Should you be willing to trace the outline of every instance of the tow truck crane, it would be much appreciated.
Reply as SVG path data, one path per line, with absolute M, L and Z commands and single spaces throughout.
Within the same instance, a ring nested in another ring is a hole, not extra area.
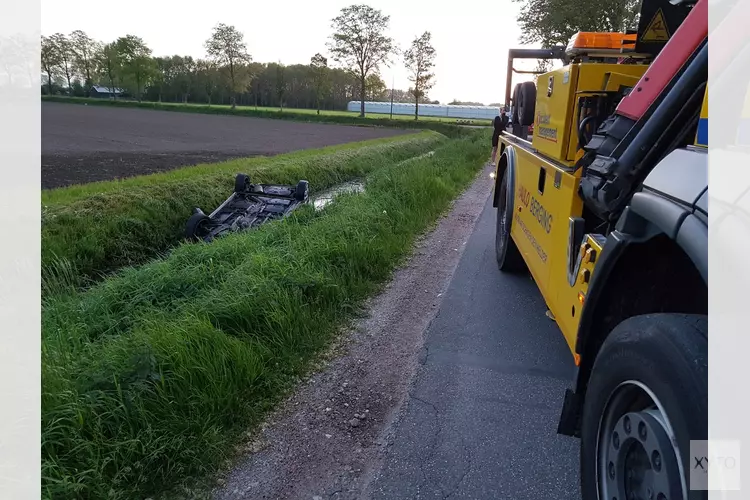
M 578 32 L 567 46 L 541 50 L 515 49 L 509 52 L 506 101 L 509 105 L 514 58 L 559 59 L 564 66 L 538 75 L 535 82 L 518 83 L 512 95 L 512 133 L 502 132 L 496 166 L 493 204 L 497 212 L 495 249 L 498 266 L 502 272 L 530 272 L 572 353 L 577 368 L 573 388 L 566 391 L 557 433 L 580 438 L 581 489 L 584 500 L 667 500 L 707 498 L 707 492 L 690 488 L 690 440 L 707 440 L 708 247 L 707 62 L 708 42 L 707 1 L 643 0 L 638 31 L 621 33 Z

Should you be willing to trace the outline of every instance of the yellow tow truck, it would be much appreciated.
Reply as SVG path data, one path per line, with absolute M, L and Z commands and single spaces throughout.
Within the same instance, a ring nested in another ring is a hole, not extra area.
M 707 439 L 708 156 L 707 45 L 707 1 L 643 0 L 638 31 L 621 33 L 578 32 L 567 46 L 548 49 L 512 49 L 509 54 L 505 104 L 511 104 L 513 131 L 500 134 L 493 204 L 497 212 L 495 254 L 501 272 L 530 272 L 571 350 L 577 371 L 573 387 L 565 392 L 558 433 L 581 438 L 581 490 L 584 499 L 635 499 L 666 500 L 707 498 L 707 492 L 690 488 L 690 442 Z M 514 59 L 561 59 L 563 66 L 537 75 L 536 82 L 519 83 L 510 98 Z

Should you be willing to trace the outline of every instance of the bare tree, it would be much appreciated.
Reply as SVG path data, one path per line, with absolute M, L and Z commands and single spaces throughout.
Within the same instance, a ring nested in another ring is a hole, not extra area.
M 73 73 L 74 67 L 74 55 L 72 43 L 63 33 L 55 33 L 50 38 L 56 48 L 59 60 L 59 65 L 67 82 L 68 92 L 72 91 L 72 87 L 71 82 L 74 75 Z
M 237 66 L 249 63 L 251 58 L 247 51 L 243 35 L 235 27 L 219 23 L 213 30 L 211 37 L 205 43 L 205 45 L 208 55 L 220 64 L 227 65 L 229 70 L 231 101 L 231 106 L 233 110 L 236 106 L 236 102 L 235 93 L 240 90 L 238 83 Z
M 84 87 L 87 98 L 93 83 L 93 79 L 98 69 L 96 65 L 97 61 L 96 55 L 101 49 L 100 43 L 91 38 L 83 30 L 75 30 L 70 35 L 71 46 L 74 56 L 74 61 L 76 69 L 84 78 Z
M 415 120 L 418 120 L 419 101 L 434 84 L 434 75 L 433 71 L 436 52 L 434 48 L 431 44 L 431 33 L 427 31 L 420 36 L 414 39 L 410 47 L 404 54 L 404 58 L 407 68 L 410 72 L 409 80 L 415 85 L 410 90 L 415 100 Z
M 39 73 L 39 69 L 35 61 L 35 57 L 39 50 L 39 46 L 36 37 L 28 34 L 16 34 L 13 38 L 16 49 L 15 56 L 18 57 L 18 66 L 25 70 L 30 84 L 34 83 Z
M 328 68 L 327 59 L 319 53 L 316 53 L 311 59 L 310 64 L 314 88 L 315 90 L 317 114 L 320 115 L 321 100 L 326 89 L 328 81 Z
M 96 57 L 98 65 L 101 69 L 103 75 L 108 81 L 110 85 L 109 90 L 115 100 L 116 98 L 116 83 L 120 77 L 121 69 L 121 60 L 115 41 L 102 46 Z
M 16 37 L 0 37 L 0 60 L 6 73 L 9 85 L 13 85 L 13 77 L 16 72 L 15 69 L 21 66 L 24 61 L 23 56 L 27 54 L 21 54 L 19 50 L 20 45 Z
M 208 98 L 208 105 L 211 106 L 212 102 L 212 97 L 216 90 L 218 77 L 218 68 L 215 62 L 210 60 L 199 59 L 196 62 L 197 79 L 202 82 L 204 90 Z
M 360 116 L 365 117 L 366 79 L 371 71 L 378 69 L 381 64 L 388 63 L 389 56 L 395 51 L 393 40 L 385 34 L 389 26 L 390 16 L 385 16 L 382 12 L 364 4 L 357 4 L 342 9 L 340 15 L 331 20 L 334 32 L 328 45 L 335 61 L 343 63 L 357 75 L 360 85 L 360 93 L 361 105 Z
M 173 56 L 174 72 L 174 83 L 179 89 L 182 96 L 183 103 L 187 104 L 189 95 L 194 84 L 196 68 L 196 63 L 191 56 L 187 56 L 183 57 L 179 56 Z
M 42 36 L 41 39 L 41 68 L 47 73 L 48 81 L 48 87 L 50 95 L 53 93 L 52 82 L 53 77 L 58 74 L 61 59 L 55 42 L 50 37 Z
M 280 111 L 283 111 L 283 99 L 287 89 L 287 85 L 284 65 L 279 61 L 276 67 L 276 79 L 275 83 L 277 96 L 279 100 Z

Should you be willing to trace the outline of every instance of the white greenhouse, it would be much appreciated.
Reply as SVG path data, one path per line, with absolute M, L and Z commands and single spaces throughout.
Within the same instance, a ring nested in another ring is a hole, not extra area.
M 419 116 L 443 117 L 447 118 L 464 119 L 485 119 L 490 120 L 499 115 L 500 111 L 499 107 L 483 106 L 451 105 L 423 104 L 419 104 Z M 387 114 L 391 113 L 391 102 L 375 102 L 365 101 L 365 113 Z M 393 107 L 392 111 L 394 115 L 414 115 L 415 109 L 415 104 L 411 103 L 393 103 Z M 361 101 L 349 101 L 347 109 L 351 112 L 359 112 L 361 108 Z

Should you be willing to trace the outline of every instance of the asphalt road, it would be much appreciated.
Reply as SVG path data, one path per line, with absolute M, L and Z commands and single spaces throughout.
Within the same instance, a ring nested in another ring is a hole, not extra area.
M 393 441 L 386 454 L 381 471 L 374 478 L 370 490 L 374 499 L 458 498 L 523 500 L 528 499 L 563 500 L 580 498 L 578 486 L 578 440 L 555 434 L 564 388 L 571 386 L 574 366 L 571 355 L 557 326 L 546 317 L 544 301 L 529 276 L 509 276 L 498 272 L 494 255 L 494 233 L 495 213 L 489 199 L 466 248 L 436 317 L 429 327 L 420 366 L 405 412 L 395 425 Z

